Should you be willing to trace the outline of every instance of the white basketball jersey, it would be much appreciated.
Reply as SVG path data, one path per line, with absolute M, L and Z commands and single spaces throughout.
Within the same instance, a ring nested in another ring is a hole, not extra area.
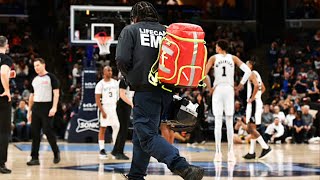
M 255 97 L 256 99 L 261 98 L 262 92 L 262 80 L 260 75 L 257 71 L 253 70 L 252 69 L 252 74 L 253 72 L 256 77 L 256 79 L 258 83 L 258 92 L 257 92 Z M 249 79 L 247 82 L 248 82 L 247 85 L 247 98 L 248 100 L 251 96 L 253 91 L 253 87 L 254 88 L 252 83 Z
M 215 79 L 214 82 L 214 87 L 220 84 L 228 84 L 232 86 L 233 88 L 234 84 L 234 77 L 235 65 L 231 54 L 227 54 L 225 55 L 221 54 L 217 54 L 215 55 L 214 72 Z
M 111 79 L 111 80 L 107 82 L 103 79 L 101 80 L 100 80 L 96 86 L 95 90 L 95 94 L 102 94 L 102 104 L 105 105 L 112 106 L 116 106 L 116 104 L 119 98 L 119 82 L 114 79 Z

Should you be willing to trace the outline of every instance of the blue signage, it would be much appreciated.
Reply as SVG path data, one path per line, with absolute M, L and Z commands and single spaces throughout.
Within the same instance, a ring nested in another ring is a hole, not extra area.
M 95 68 L 84 68 L 82 75 L 82 91 L 81 100 L 79 108 L 78 114 L 74 116 L 71 120 L 71 126 L 69 132 L 68 142 L 97 142 L 98 135 L 99 129 L 99 120 L 97 114 L 97 106 L 95 102 L 95 97 L 96 75 L 97 72 Z

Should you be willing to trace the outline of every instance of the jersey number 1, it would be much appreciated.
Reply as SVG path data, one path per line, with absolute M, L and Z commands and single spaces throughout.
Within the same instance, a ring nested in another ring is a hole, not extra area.
M 226 67 L 225 66 L 221 67 L 223 68 L 223 72 L 222 76 L 226 76 Z

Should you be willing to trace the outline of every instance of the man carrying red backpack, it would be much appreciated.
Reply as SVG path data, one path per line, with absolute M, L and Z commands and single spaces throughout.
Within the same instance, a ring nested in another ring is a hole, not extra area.
M 151 67 L 157 59 L 159 48 L 159 44 L 165 33 L 165 27 L 159 24 L 159 20 L 158 15 L 154 7 L 150 3 L 141 1 L 135 4 L 132 9 L 131 13 L 131 17 L 134 24 L 125 27 L 122 31 L 120 35 L 116 51 L 116 59 L 119 70 L 124 75 L 130 86 L 135 92 L 134 98 L 133 119 L 134 132 L 133 133 L 133 156 L 130 171 L 126 178 L 131 179 L 144 179 L 151 155 L 160 162 L 165 163 L 172 172 L 188 180 L 198 180 L 202 179 L 204 173 L 204 169 L 200 167 L 190 165 L 185 159 L 179 155 L 179 150 L 167 142 L 159 133 L 160 116 L 163 108 L 169 105 L 172 100 L 172 93 L 164 90 L 160 87 L 151 85 L 148 80 L 148 75 Z

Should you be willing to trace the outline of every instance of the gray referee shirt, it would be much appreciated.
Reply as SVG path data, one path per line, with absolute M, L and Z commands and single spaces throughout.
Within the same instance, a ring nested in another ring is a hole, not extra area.
M 35 94 L 34 95 L 34 102 L 52 102 L 53 100 L 53 90 L 55 89 L 59 89 L 59 84 L 58 80 L 55 75 L 52 74 L 52 73 L 48 73 L 42 76 L 37 76 L 33 79 L 32 84 L 31 93 Z

